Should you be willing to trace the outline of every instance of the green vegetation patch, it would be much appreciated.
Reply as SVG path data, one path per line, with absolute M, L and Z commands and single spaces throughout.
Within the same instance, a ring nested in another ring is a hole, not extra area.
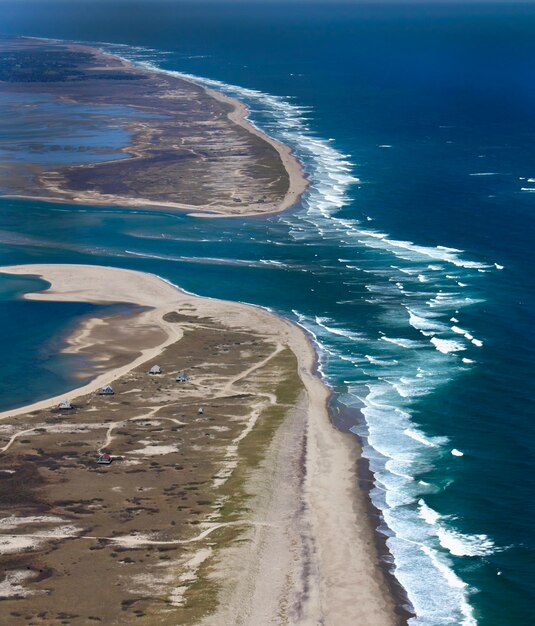
M 193 624 L 216 611 L 220 586 L 213 576 L 216 563 L 221 556 L 222 551 L 240 540 L 245 529 L 249 511 L 249 502 L 253 496 L 247 487 L 252 472 L 259 467 L 264 459 L 278 429 L 284 421 L 289 411 L 297 402 L 304 388 L 298 374 L 297 358 L 290 349 L 286 348 L 254 374 L 272 376 L 275 371 L 278 381 L 274 391 L 267 376 L 263 386 L 257 391 L 275 393 L 278 403 L 267 408 L 262 412 L 250 433 L 240 442 L 238 451 L 239 463 L 231 475 L 218 492 L 218 497 L 224 500 L 219 517 L 215 522 L 233 523 L 244 521 L 243 527 L 238 524 L 221 528 L 210 535 L 207 541 L 213 551 L 212 556 L 204 562 L 196 572 L 196 579 L 185 593 L 185 607 L 176 614 L 176 624 Z

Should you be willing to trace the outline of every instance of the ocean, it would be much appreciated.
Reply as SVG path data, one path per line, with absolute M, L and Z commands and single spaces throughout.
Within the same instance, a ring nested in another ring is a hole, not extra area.
M 339 404 L 354 409 L 352 422 L 344 425 L 360 438 L 376 481 L 370 495 L 385 520 L 380 527 L 392 555 L 394 572 L 416 613 L 410 625 L 522 626 L 535 623 L 533 512 L 534 475 L 531 365 L 533 361 L 535 158 L 535 7 L 528 5 L 408 5 L 175 3 L 143 0 L 113 4 L 80 2 L 0 2 L 0 33 L 88 41 L 156 71 L 177 72 L 247 102 L 254 124 L 295 148 L 312 183 L 299 207 L 268 219 L 248 218 L 205 220 L 163 213 L 57 205 L 33 201 L 0 199 L 0 263 L 89 263 L 132 268 L 155 273 L 193 293 L 259 304 L 290 318 L 307 330 L 318 349 L 321 372 Z M 14 296 L 36 288 L 39 282 L 0 278 L 0 343 L 3 347 L 0 409 L 75 387 L 73 363 L 56 353 L 66 329 L 96 308 L 77 304 L 20 302 Z M 0 140 L 12 137 L 2 124 Z M 0 93 L 0 107 L 10 105 Z

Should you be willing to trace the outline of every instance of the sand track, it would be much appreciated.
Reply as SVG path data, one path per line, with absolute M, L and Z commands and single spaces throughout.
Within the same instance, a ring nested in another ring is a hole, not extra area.
M 368 518 L 367 501 L 357 489 L 355 470 L 359 452 L 356 439 L 332 428 L 326 406 L 329 392 L 314 373 L 315 353 L 302 330 L 260 308 L 193 296 L 179 290 L 155 276 L 128 270 L 77 265 L 30 265 L 2 268 L 5 273 L 41 276 L 52 284 L 48 291 L 27 296 L 32 299 L 99 302 L 130 302 L 151 308 L 138 316 L 139 323 L 155 325 L 165 331 L 165 340 L 158 346 L 147 350 L 130 364 L 101 375 L 91 383 L 66 395 L 70 398 L 92 392 L 162 353 L 162 349 L 184 336 L 179 324 L 166 321 L 166 313 L 183 311 L 190 322 L 192 317 L 262 337 L 264 342 L 273 346 L 261 362 L 238 373 L 223 386 L 227 394 L 237 385 L 242 385 L 280 354 L 282 347 L 291 349 L 297 359 L 297 368 L 306 393 L 298 411 L 300 421 L 285 423 L 284 436 L 277 439 L 278 452 L 269 457 L 275 465 L 258 469 L 255 497 L 262 501 L 245 522 L 251 530 L 250 541 L 221 554 L 218 567 L 221 579 L 232 580 L 244 592 L 236 596 L 230 588 L 221 595 L 219 608 L 212 626 L 243 624 L 250 626 L 279 624 L 281 611 L 286 611 L 291 624 L 389 626 L 398 622 L 375 548 L 373 530 Z M 263 406 L 270 406 L 274 398 L 268 393 L 256 399 L 240 432 L 229 447 L 229 458 L 237 453 L 238 443 L 252 427 Z M 203 542 L 214 532 L 227 527 L 216 523 L 191 537 L 179 540 L 163 539 L 172 543 L 179 541 L 201 546 L 202 558 L 208 558 Z M 2 419 L 12 419 L 29 411 L 53 406 L 59 399 L 52 399 L 1 414 Z M 108 426 L 105 442 L 111 442 L 116 424 Z M 133 541 L 128 538 L 101 537 L 105 541 Z M 236 610 L 239 605 L 241 618 L 236 622 Z M 9 453 L 20 432 L 7 447 Z M 236 563 L 251 564 L 236 570 Z M 153 405 L 149 410 L 151 418 L 155 418 Z M 291 585 L 292 597 L 288 596 L 287 584 Z

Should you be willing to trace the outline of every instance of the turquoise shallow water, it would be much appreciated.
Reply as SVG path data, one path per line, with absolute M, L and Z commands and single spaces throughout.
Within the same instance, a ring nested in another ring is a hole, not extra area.
M 81 322 L 88 317 L 123 313 L 130 310 L 127 305 L 100 306 L 83 303 L 37 302 L 22 299 L 25 294 L 47 289 L 48 283 L 35 277 L 27 276 L 1 275 L 0 280 L 0 319 L 3 362 L 0 383 L 0 411 L 21 406 L 42 399 L 47 398 L 90 381 L 90 376 L 80 376 L 81 370 L 85 370 L 92 365 L 79 355 L 59 353 L 67 346 L 66 337 Z
M 4 200 L 0 206 L 0 263 L 67 262 L 108 264 L 151 271 L 193 292 L 269 306 L 304 326 L 317 343 L 322 373 L 342 402 L 362 412 L 351 427 L 361 438 L 376 479 L 372 500 L 383 512 L 387 542 L 394 557 L 395 571 L 417 614 L 413 624 L 520 625 L 533 623 L 533 475 L 530 366 L 533 361 L 533 204 L 535 197 L 534 119 L 535 11 L 529 7 L 429 8 L 313 7 L 305 14 L 297 9 L 248 8 L 137 3 L 135 13 L 119 6 L 90 9 L 82 2 L 55 13 L 12 9 L 2 22 L 7 32 L 116 43 L 105 48 L 153 68 L 213 79 L 207 82 L 247 101 L 256 124 L 293 146 L 304 163 L 313 185 L 296 211 L 266 220 L 197 220 L 183 216 Z M 10 322 L 0 325 L 0 340 L 5 350 L 16 354 L 22 333 L 28 342 L 24 351 L 30 361 L 61 329 L 86 311 L 65 304 L 45 316 L 52 326 L 43 333 L 40 305 L 28 302 L 26 315 L 8 312 L 12 303 L 2 305 Z M 40 375 L 29 380 L 14 376 L 0 403 L 20 392 L 36 393 Z M 67 368 L 58 366 L 59 375 L 49 385 L 59 389 L 72 385 Z M 15 289 L 2 279 L 1 289 Z

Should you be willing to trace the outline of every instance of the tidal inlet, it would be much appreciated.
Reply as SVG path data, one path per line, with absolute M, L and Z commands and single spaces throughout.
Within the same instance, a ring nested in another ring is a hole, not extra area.
M 533 293 L 529 277 L 535 173 L 526 142 L 529 130 L 526 86 L 512 70 L 519 48 L 505 43 L 504 22 L 534 61 L 535 14 L 527 5 L 521 17 L 499 5 L 488 7 L 291 3 L 77 2 L 30 2 L 24 7 L 6 0 L 0 8 L 0 336 L 3 358 L 0 386 L 0 624 L 7 626 L 116 624 L 126 626 L 313 626 L 513 626 L 531 623 L 529 523 L 520 505 L 529 483 L 528 363 L 533 353 L 528 312 Z M 491 50 L 505 59 L 497 72 L 490 72 Z M 496 82 L 508 84 L 507 117 Z M 507 206 L 509 227 L 501 222 Z

